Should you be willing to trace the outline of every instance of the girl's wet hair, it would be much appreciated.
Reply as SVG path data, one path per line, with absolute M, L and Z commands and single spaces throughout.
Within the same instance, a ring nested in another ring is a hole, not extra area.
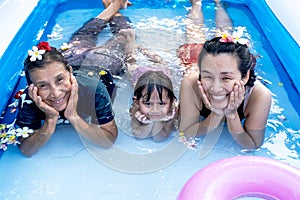
M 248 45 L 231 42 L 222 42 L 220 41 L 221 37 L 216 37 L 211 40 L 205 42 L 202 51 L 200 52 L 198 60 L 199 70 L 200 71 L 202 59 L 208 54 L 217 55 L 223 53 L 227 53 L 235 55 L 238 59 L 238 66 L 243 78 L 247 75 L 248 70 L 250 70 L 249 79 L 247 83 L 246 82 L 246 86 L 253 86 L 256 79 L 256 76 L 254 72 L 254 67 L 256 63 L 256 59 L 250 52 L 247 46 Z M 199 79 L 201 75 L 200 73 L 199 77 Z
M 26 79 L 28 84 L 31 84 L 32 82 L 30 78 L 30 72 L 34 69 L 41 69 L 45 67 L 50 64 L 55 62 L 60 63 L 64 65 L 66 70 L 69 71 L 70 71 L 70 67 L 68 63 L 61 53 L 55 48 L 53 47 L 52 46 L 50 51 L 47 50 L 42 56 L 42 59 L 40 60 L 32 61 L 30 60 L 30 56 L 27 56 L 26 60 L 24 62 L 24 68 Z
M 162 97 L 163 89 L 167 90 L 168 99 L 169 97 L 172 104 L 176 98 L 173 91 L 173 86 L 171 81 L 169 77 L 161 71 L 148 71 L 141 75 L 138 80 L 135 87 L 134 92 L 135 99 L 138 100 L 143 97 L 146 97 L 145 101 L 149 101 L 151 96 L 152 92 L 156 89 L 159 95 L 160 100 L 162 101 Z M 143 93 L 144 90 L 146 90 L 146 93 Z

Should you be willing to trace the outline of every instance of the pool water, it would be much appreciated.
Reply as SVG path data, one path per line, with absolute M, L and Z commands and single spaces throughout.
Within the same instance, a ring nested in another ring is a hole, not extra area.
M 129 122 L 129 107 L 131 94 L 133 89 L 126 75 L 116 78 L 118 88 L 116 98 L 113 106 L 116 114 L 116 119 L 119 129 L 119 136 L 114 147 L 108 150 L 104 150 L 79 137 L 69 125 L 60 125 L 53 137 L 37 154 L 30 158 L 24 157 L 15 146 L 11 146 L 1 157 L 0 172 L 1 181 L 0 190 L 0 199 L 93 199 L 142 199 L 169 200 L 176 199 L 179 192 L 188 179 L 199 170 L 210 163 L 224 158 L 242 155 L 252 155 L 269 157 L 300 167 L 300 144 L 299 113 L 300 107 L 294 103 L 291 94 L 297 94 L 277 57 L 252 14 L 245 5 L 226 2 L 226 9 L 234 21 L 234 26 L 245 26 L 253 42 L 251 51 L 260 56 L 256 68 L 259 77 L 273 93 L 273 101 L 268 123 L 265 142 L 259 150 L 250 151 L 241 149 L 232 139 L 228 131 L 223 131 L 221 136 L 214 143 L 210 144 L 203 138 L 195 139 L 196 147 L 190 150 L 178 141 L 178 132 L 173 132 L 167 141 L 160 143 L 155 143 L 151 140 L 137 140 L 131 137 Z M 137 34 L 137 43 L 150 48 L 161 55 L 172 64 L 173 78 L 176 94 L 178 96 L 181 73 L 179 63 L 175 56 L 176 48 L 184 42 L 184 21 L 189 1 L 132 1 L 135 5 L 121 12 L 130 18 Z M 65 1 L 56 11 L 43 31 L 35 34 L 41 39 L 49 41 L 51 45 L 58 47 L 68 40 L 71 34 L 87 20 L 100 12 L 103 8 L 81 2 L 82 7 L 71 1 Z M 203 1 L 203 7 L 208 31 L 214 27 L 214 4 L 208 1 Z M 109 29 L 106 29 L 99 37 L 99 45 L 110 37 Z

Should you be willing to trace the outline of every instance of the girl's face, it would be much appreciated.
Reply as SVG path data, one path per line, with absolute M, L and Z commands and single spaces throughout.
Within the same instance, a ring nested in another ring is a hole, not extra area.
M 46 103 L 57 111 L 61 111 L 65 109 L 67 105 L 70 94 L 71 87 L 70 76 L 70 72 L 66 70 L 64 65 L 61 63 L 55 62 L 49 64 L 43 68 L 39 69 L 33 69 L 30 73 L 30 77 L 33 83 L 38 89 L 38 94 L 42 99 Z
M 168 113 L 171 107 L 171 102 L 169 97 L 168 99 L 168 95 L 167 90 L 163 89 L 162 94 L 162 101 L 160 100 L 158 92 L 156 89 L 153 91 L 150 97 L 150 98 L 148 102 L 147 99 L 146 88 L 143 92 L 143 97 L 138 100 L 139 108 L 140 108 L 140 112 L 145 115 L 148 119 L 153 120 L 159 120 L 166 116 L 167 116 Z
M 232 91 L 235 84 L 242 79 L 241 77 L 241 73 L 238 68 L 238 58 L 231 54 L 227 53 L 220 53 L 222 54 L 215 55 L 207 54 L 201 62 L 201 67 L 200 71 L 201 75 L 201 81 L 205 92 L 209 100 L 213 107 L 219 109 L 223 109 L 227 107 L 229 100 L 229 96 Z

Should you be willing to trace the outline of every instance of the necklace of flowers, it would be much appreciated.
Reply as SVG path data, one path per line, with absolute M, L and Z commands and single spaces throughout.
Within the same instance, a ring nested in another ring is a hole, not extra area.
M 40 42 L 37 46 L 33 46 L 31 50 L 28 50 L 28 54 L 30 57 L 30 61 L 33 62 L 37 60 L 38 58 L 38 60 L 42 60 L 42 55 L 47 51 L 51 51 L 52 48 L 51 47 L 48 42 Z
M 0 124 L 0 149 L 6 151 L 8 147 L 8 145 L 13 145 L 20 144 L 19 140 L 18 142 L 18 137 L 21 137 L 26 138 L 30 136 L 28 135 L 34 132 L 33 130 L 28 128 L 29 127 L 17 128 L 17 130 L 14 126 L 14 123 L 8 125 L 6 124 Z
M 185 137 L 184 132 L 179 132 L 179 134 L 178 141 L 184 144 L 188 149 L 192 150 L 196 150 L 198 145 L 198 144 L 195 139 L 194 137 L 191 137 L 188 139 Z

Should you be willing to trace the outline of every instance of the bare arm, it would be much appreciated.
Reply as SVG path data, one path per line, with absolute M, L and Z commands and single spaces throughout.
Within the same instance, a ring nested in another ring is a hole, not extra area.
M 35 130 L 33 134 L 32 134 L 27 138 L 23 138 L 20 140 L 20 144 L 21 143 L 19 147 L 22 153 L 27 156 L 31 156 L 39 150 L 42 146 L 48 142 L 48 141 L 52 136 L 52 135 L 55 131 L 56 126 L 57 118 L 51 119 L 47 118 L 44 122 L 43 126 L 39 129 Z
M 267 123 L 268 116 L 271 104 L 271 95 L 268 89 L 260 83 L 255 86 L 253 90 L 245 110 L 246 119 L 243 127 L 238 116 L 231 118 L 227 118 L 228 124 L 228 129 L 231 134 L 238 144 L 239 144 L 244 148 L 254 149 L 258 148 L 263 144 L 265 132 L 265 128 Z
M 40 129 L 34 130 L 34 133 L 32 134 L 27 138 L 21 138 L 19 147 L 22 153 L 27 156 L 31 156 L 35 153 L 50 139 L 56 128 L 56 124 L 58 119 L 59 113 L 53 108 L 44 102 L 38 94 L 38 90 L 37 87 L 32 84 L 31 84 L 28 89 L 28 94 L 39 109 L 45 113 L 46 117 L 44 121 L 44 123 Z
M 174 128 L 174 125 L 175 119 L 171 119 L 173 120 L 165 121 L 158 121 L 154 122 L 154 127 L 152 133 L 152 135 L 153 141 L 158 142 L 160 142 L 164 140 L 169 137 L 169 136 L 171 132 Z
M 142 123 L 138 121 L 134 116 L 131 121 L 132 131 L 133 135 L 137 138 L 143 139 L 145 138 L 152 137 L 152 139 L 156 142 L 160 142 L 167 138 L 174 127 L 174 123 L 175 119 L 174 119 L 167 121 L 152 121 L 148 123 Z
M 144 123 L 141 122 L 136 119 L 137 118 L 133 116 L 131 119 L 131 123 L 132 133 L 136 138 L 143 139 L 150 137 L 151 137 L 152 127 L 153 129 L 153 124 L 152 122 Z
M 70 122 L 77 132 L 87 139 L 100 146 L 104 148 L 107 148 L 113 145 L 117 137 L 118 133 L 117 127 L 114 120 L 111 121 L 105 124 L 100 125 L 89 124 L 82 119 L 78 114 L 77 112 L 78 92 L 78 85 L 76 80 L 74 76 L 71 73 L 71 93 L 68 102 L 68 104 L 65 110 L 64 114 L 65 116 Z
M 117 137 L 118 133 L 117 127 L 114 120 L 111 121 L 105 124 L 99 125 L 89 124 L 84 121 L 80 116 L 76 115 L 72 116 L 74 117 L 69 117 L 68 119 L 77 132 L 85 138 L 94 143 L 104 148 L 108 148 L 112 146 L 114 143 Z
M 152 138 L 155 142 L 159 142 L 162 141 L 167 138 L 174 127 L 174 123 L 175 119 L 177 113 L 175 109 L 174 110 L 175 113 L 170 113 L 173 115 L 168 116 L 167 115 L 165 119 L 161 119 L 160 121 L 152 121 L 147 119 L 145 115 L 144 115 L 139 111 L 138 106 L 134 103 L 132 107 L 131 108 L 130 107 L 132 132 L 135 137 L 140 138 L 145 138 L 152 137 Z

